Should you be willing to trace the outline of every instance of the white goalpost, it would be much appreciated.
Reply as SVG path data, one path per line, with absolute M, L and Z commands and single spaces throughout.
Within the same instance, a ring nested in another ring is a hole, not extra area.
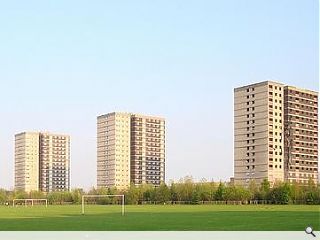
M 37 202 L 45 202 L 46 209 L 48 206 L 48 200 L 46 199 L 13 199 L 13 207 L 17 206 L 16 205 L 16 202 L 24 202 L 24 205 L 27 206 L 27 203 L 30 202 L 31 202 L 31 206 L 34 206 L 34 203 Z
M 85 213 L 85 199 L 91 198 L 95 198 L 112 197 L 120 197 L 121 199 L 121 213 L 123 217 L 125 214 L 125 196 L 123 195 L 83 195 L 82 198 L 82 215 L 86 214 Z

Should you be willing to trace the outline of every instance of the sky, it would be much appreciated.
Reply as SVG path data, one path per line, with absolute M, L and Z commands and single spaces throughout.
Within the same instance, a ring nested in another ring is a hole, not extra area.
M 204 178 L 208 180 L 228 180 L 233 174 L 233 88 L 266 80 L 272 80 L 313 90 L 319 90 L 319 38 L 318 1 L 314 0 L 219 0 L 161 0 L 112 1 L 96 0 L 8 1 L 0 0 L 0 188 L 14 188 L 14 134 L 24 131 L 47 131 L 71 135 L 71 186 L 89 188 L 96 185 L 96 116 L 115 111 L 132 112 L 166 117 L 166 180 L 177 180 L 189 174 L 196 180 Z

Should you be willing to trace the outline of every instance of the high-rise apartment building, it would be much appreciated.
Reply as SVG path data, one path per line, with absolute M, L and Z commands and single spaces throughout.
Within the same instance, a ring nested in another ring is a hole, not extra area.
M 284 89 L 284 100 L 285 98 L 284 112 L 285 120 L 284 118 L 285 140 L 285 150 L 284 152 L 288 163 L 285 167 L 286 171 L 286 177 L 289 182 L 297 182 L 305 184 L 311 179 L 316 183 L 318 180 L 318 93 L 313 91 L 296 88 L 297 87 L 286 86 Z
M 165 121 L 163 118 L 139 115 L 140 114 L 132 114 L 131 119 L 131 182 L 136 185 L 145 184 L 150 184 L 158 186 L 165 181 Z
M 39 133 L 34 133 L 28 132 L 30 133 L 22 133 L 15 135 L 15 190 L 22 190 L 28 192 L 34 190 L 39 190 L 39 150 L 40 152 L 39 145 Z
M 131 135 L 130 131 L 131 115 L 126 113 L 111 113 L 97 117 L 97 187 L 116 187 L 122 189 L 130 185 L 130 151 Z
M 15 135 L 15 189 L 29 192 L 33 190 L 46 192 L 59 191 L 68 191 L 70 188 L 70 137 L 65 135 L 35 132 L 24 132 Z
M 308 109 L 309 119 L 302 123 L 301 127 L 306 127 L 307 123 L 310 130 L 307 134 L 309 143 L 295 143 L 291 141 L 289 155 L 287 143 L 289 139 L 294 139 L 303 137 L 303 132 L 296 131 L 293 126 L 295 117 L 299 119 L 305 119 L 305 113 L 301 109 L 297 111 L 289 108 L 290 102 L 288 96 L 288 89 L 292 88 L 279 83 L 270 81 L 266 81 L 234 89 L 234 175 L 235 183 L 245 185 L 249 184 L 250 180 L 254 180 L 259 183 L 266 179 L 272 183 L 279 181 L 284 181 L 306 183 L 310 177 L 316 182 L 318 177 L 314 173 L 318 171 L 317 143 L 318 145 L 317 130 L 317 102 L 317 94 L 314 92 L 300 89 L 299 92 L 308 93 L 312 99 L 312 103 L 301 102 L 302 100 L 294 100 L 301 103 L 295 105 Z M 306 161 L 293 160 L 293 156 L 298 152 L 307 152 L 311 155 L 311 149 L 307 149 L 307 146 L 311 148 L 310 141 L 312 141 L 312 168 L 310 164 L 306 168 Z M 304 179 L 300 178 L 293 179 L 293 176 L 302 175 L 306 177 Z M 289 134 L 288 125 L 292 129 Z M 301 169 L 299 173 L 293 172 Z M 294 161 L 297 166 L 292 165 Z M 294 118 L 289 115 L 294 114 Z M 296 147 L 298 145 L 303 148 Z
M 283 145 L 282 136 L 283 114 L 283 85 L 269 81 L 238 88 L 234 89 L 234 173 L 235 183 L 246 184 L 253 178 L 258 182 L 262 182 L 264 178 L 273 181 L 283 181 Z
M 98 187 L 116 187 L 120 189 L 126 188 L 131 184 L 137 185 L 146 184 L 150 184 L 158 187 L 165 179 L 165 121 L 163 118 L 127 113 L 116 113 L 116 112 L 99 116 L 97 119 L 97 183 Z

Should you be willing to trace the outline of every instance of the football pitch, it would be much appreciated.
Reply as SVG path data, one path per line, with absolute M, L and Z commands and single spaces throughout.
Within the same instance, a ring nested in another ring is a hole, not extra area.
M 51 206 L 49 205 L 47 209 L 43 206 L 25 207 L 21 206 L 15 207 L 0 207 L 0 231 L 13 231 L 18 230 L 29 231 L 101 231 L 170 231 L 219 231 L 223 230 L 230 231 L 301 231 L 307 226 L 312 226 L 317 231 L 319 230 L 320 220 L 319 206 L 293 205 L 196 205 L 132 205 L 126 206 L 125 216 L 121 216 L 121 206 L 109 205 L 100 206 L 94 205 L 86 206 L 86 215 L 81 215 L 81 205 L 57 206 L 59 205 Z

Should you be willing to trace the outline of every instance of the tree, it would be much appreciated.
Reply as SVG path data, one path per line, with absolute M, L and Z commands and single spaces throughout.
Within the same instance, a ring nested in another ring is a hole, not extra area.
M 286 183 L 284 184 L 280 184 L 279 186 L 275 186 L 270 192 L 269 195 L 269 199 L 270 199 L 272 203 L 279 204 L 287 204 L 289 203 L 291 199 L 290 198 L 290 188 L 288 184 Z
M 182 184 L 181 187 L 182 192 L 181 192 L 183 200 L 186 201 L 191 201 L 194 187 L 194 185 L 192 176 L 186 176 L 184 179 Z
M 173 183 L 172 183 L 170 187 L 170 197 L 171 201 L 178 201 L 178 197 L 176 185 Z
M 181 179 L 180 178 L 179 183 L 175 184 L 175 187 L 177 199 L 179 201 L 191 201 L 192 197 L 193 190 L 194 186 L 193 180 L 191 176 L 187 176 L 183 179 Z
M 220 201 L 224 200 L 225 198 L 225 196 L 226 190 L 224 185 L 221 181 L 220 183 L 215 194 L 215 200 Z
M 82 201 L 82 195 L 83 195 L 86 193 L 82 190 L 84 189 L 77 188 L 75 190 L 74 188 L 71 192 L 72 200 L 73 203 L 80 204 Z
M 138 204 L 139 198 L 139 189 L 133 184 L 131 184 L 130 188 L 127 190 L 125 194 L 126 204 Z
M 49 203 L 51 204 L 55 204 L 59 203 L 61 204 L 62 202 L 60 194 L 57 192 L 52 192 L 48 194 L 47 197 Z
M 319 204 L 320 200 L 320 190 L 319 186 L 317 187 L 318 186 L 314 183 L 313 179 L 309 178 L 308 183 L 305 190 L 305 199 L 307 204 Z
M 203 180 L 198 184 L 197 185 L 197 190 L 199 194 L 199 200 L 202 201 L 209 201 L 213 199 L 214 184 L 213 186 L 210 182 L 209 184 L 205 179 L 201 179 Z
M 200 200 L 200 193 L 201 191 L 200 186 L 198 183 L 194 188 L 192 193 L 192 197 L 191 200 L 192 204 L 198 204 Z
M 15 191 L 13 194 L 13 198 L 18 199 L 24 199 L 28 198 L 28 194 L 26 192 L 19 190 Z
M 257 185 L 255 180 L 251 180 L 249 183 L 249 185 L 248 189 L 250 193 L 250 199 L 253 200 L 259 199 L 260 197 L 258 185 Z
M 8 200 L 8 194 L 6 190 L 2 189 L 0 189 L 0 204 L 3 204 L 7 202 Z
M 166 186 L 168 185 L 163 184 L 162 183 L 159 187 L 155 188 L 155 197 L 157 202 L 164 203 L 170 200 L 170 189 Z
M 266 179 L 264 179 L 261 184 L 260 187 L 260 192 L 259 194 L 262 200 L 268 200 L 268 198 L 270 190 L 270 182 Z
M 154 189 L 151 185 L 147 184 L 143 186 L 143 200 L 146 201 L 154 201 L 155 198 Z
M 38 199 L 45 198 L 45 194 L 43 192 L 39 191 L 30 191 L 29 196 L 29 198 Z
M 295 181 L 290 187 L 290 198 L 296 202 L 298 200 L 303 200 L 304 198 L 303 194 L 302 193 L 302 189 L 298 182 Z

